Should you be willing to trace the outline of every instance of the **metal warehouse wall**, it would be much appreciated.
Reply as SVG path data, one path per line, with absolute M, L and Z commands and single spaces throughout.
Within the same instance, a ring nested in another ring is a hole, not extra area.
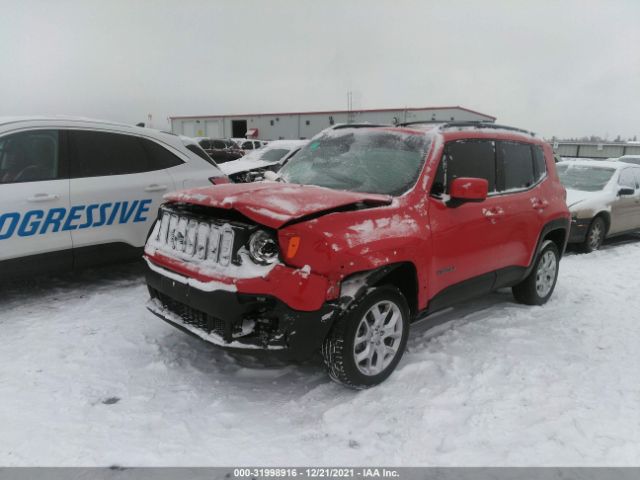
M 224 138 L 232 137 L 232 121 L 237 120 L 243 120 L 247 122 L 247 129 L 258 129 L 258 138 L 266 140 L 309 138 L 333 124 L 365 122 L 388 124 L 418 120 L 440 120 L 444 121 L 461 120 L 477 120 L 494 121 L 493 117 L 459 108 L 442 108 L 444 109 L 396 110 L 358 111 L 348 112 L 343 111 L 278 114 L 266 114 L 245 116 L 237 115 L 210 117 L 177 117 L 171 119 L 171 127 L 173 133 L 196 137 L 202 136 Z
M 586 142 L 558 142 L 553 144 L 554 152 L 558 154 L 562 157 L 568 157 L 591 158 L 597 159 L 616 158 L 625 155 L 640 155 L 640 144 L 625 144 L 617 143 L 613 144 Z

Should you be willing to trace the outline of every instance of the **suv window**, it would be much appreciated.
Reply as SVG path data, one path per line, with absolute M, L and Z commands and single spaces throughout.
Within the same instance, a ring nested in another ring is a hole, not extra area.
M 212 165 L 217 166 L 216 162 L 200 147 L 198 145 L 189 143 L 185 145 L 186 148 L 208 162 L 208 163 Z
M 157 164 L 155 155 L 149 155 L 147 147 L 141 139 L 135 136 L 123 134 L 91 131 L 78 131 L 70 131 L 72 161 L 71 176 L 75 178 L 118 175 L 131 174 L 162 169 L 166 168 L 164 160 L 160 160 Z
M 197 143 L 204 149 L 208 149 L 211 148 L 211 141 L 209 140 L 201 140 Z
M 184 162 L 166 148 L 153 141 L 147 139 L 139 138 L 147 152 L 154 170 L 174 167 L 183 164 Z
M 449 192 L 449 185 L 455 178 L 464 177 L 483 178 L 487 180 L 489 184 L 488 188 L 490 193 L 496 190 L 495 142 L 491 140 L 458 140 L 447 144 L 436 174 L 431 193 L 437 195 Z
M 621 172 L 617 183 L 621 186 L 627 187 L 635 189 L 636 187 L 636 181 L 634 173 L 634 169 L 629 168 L 624 170 Z
M 536 145 L 533 147 L 534 157 L 534 163 L 535 181 L 537 181 L 541 178 L 546 174 L 546 164 L 543 147 Z
M 21 183 L 59 179 L 68 177 L 61 165 L 59 154 L 59 132 L 55 130 L 37 130 L 12 134 L 0 139 L 0 183 Z
M 501 141 L 498 148 L 503 177 L 503 184 L 501 190 L 511 190 L 527 188 L 531 186 L 535 183 L 535 176 L 531 145 L 530 144 L 506 141 Z
M 212 140 L 211 143 L 211 148 L 220 149 L 224 149 L 226 146 L 224 141 L 220 140 Z
M 247 141 L 242 143 L 242 149 L 253 149 L 253 143 L 249 141 Z

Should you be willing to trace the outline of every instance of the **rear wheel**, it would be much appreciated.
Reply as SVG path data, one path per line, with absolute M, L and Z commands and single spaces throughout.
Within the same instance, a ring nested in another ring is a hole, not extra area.
M 557 246 L 552 241 L 548 241 L 544 245 L 531 272 L 520 284 L 516 285 L 512 288 L 513 295 L 518 302 L 529 305 L 541 305 L 547 302 L 553 292 L 557 280 L 559 261 L 559 254 Z
M 387 378 L 395 368 L 403 355 L 408 336 L 409 324 L 409 310 L 406 299 L 397 288 L 390 286 L 383 286 L 372 289 L 351 308 L 337 320 L 322 347 L 323 358 L 329 375 L 333 380 L 352 388 L 363 389 L 379 384 Z
M 595 217 L 591 223 L 587 232 L 585 240 L 581 245 L 581 250 L 586 253 L 589 253 L 599 249 L 604 239 L 606 231 L 606 226 L 602 217 Z

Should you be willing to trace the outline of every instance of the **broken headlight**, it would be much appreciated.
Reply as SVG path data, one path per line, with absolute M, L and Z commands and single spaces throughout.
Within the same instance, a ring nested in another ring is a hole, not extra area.
M 278 244 L 275 238 L 267 232 L 263 230 L 258 230 L 252 234 L 249 241 L 249 253 L 251 257 L 256 263 L 263 264 L 272 264 L 277 261 L 279 252 Z

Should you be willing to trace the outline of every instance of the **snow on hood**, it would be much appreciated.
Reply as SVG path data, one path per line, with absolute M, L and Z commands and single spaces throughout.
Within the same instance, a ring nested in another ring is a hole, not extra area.
M 163 198 L 170 201 L 189 203 L 209 207 L 235 210 L 254 221 L 272 228 L 278 228 L 291 221 L 311 214 L 324 212 L 362 202 L 372 207 L 388 205 L 393 201 L 390 195 L 373 194 L 336 190 L 316 186 L 279 183 L 250 183 L 248 184 L 225 184 L 170 193 Z
M 603 195 L 603 191 L 596 191 L 594 192 L 578 190 L 570 189 L 566 188 L 567 196 L 566 201 L 568 208 L 582 201 L 587 200 L 593 199 Z

